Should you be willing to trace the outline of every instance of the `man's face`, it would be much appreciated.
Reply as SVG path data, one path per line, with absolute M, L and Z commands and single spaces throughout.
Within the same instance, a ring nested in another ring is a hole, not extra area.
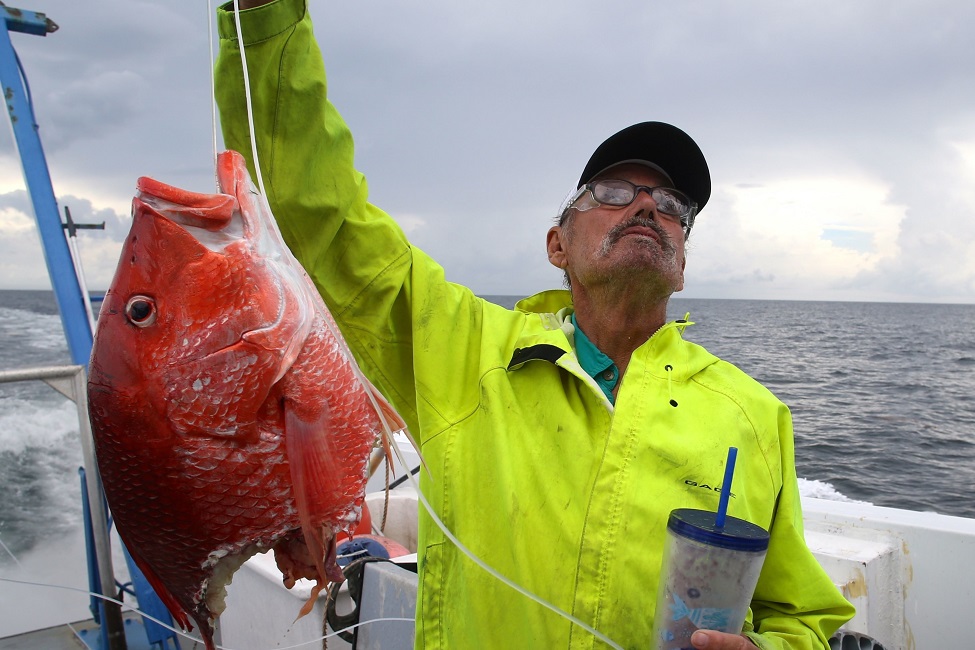
M 620 207 L 601 205 L 586 211 L 573 211 L 563 225 L 550 228 L 547 241 L 550 262 L 565 271 L 573 288 L 592 288 L 605 283 L 632 283 L 636 290 L 643 288 L 668 295 L 683 288 L 684 250 L 684 236 L 679 220 L 660 213 L 648 192 L 640 191 L 630 205 Z M 670 186 L 664 175 L 643 165 L 626 163 L 616 166 L 601 174 L 599 178 L 628 180 L 637 186 Z

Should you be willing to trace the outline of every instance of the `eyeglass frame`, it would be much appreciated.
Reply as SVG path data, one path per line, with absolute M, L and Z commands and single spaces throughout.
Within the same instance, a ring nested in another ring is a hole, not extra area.
M 574 205 L 584 194 L 588 192 L 593 201 L 600 206 L 625 207 L 633 203 L 641 190 L 645 190 L 650 197 L 656 202 L 652 192 L 659 189 L 670 190 L 687 199 L 688 209 L 685 215 L 675 215 L 660 209 L 661 213 L 670 217 L 676 217 L 681 225 L 686 240 L 692 228 L 698 211 L 697 204 L 685 193 L 670 186 L 654 186 L 638 185 L 624 179 L 612 179 L 602 178 L 585 184 L 578 189 L 565 203 L 566 207 L 562 211 L 560 216 L 559 225 L 564 224 L 569 209 L 575 209 L 583 213 L 598 206 L 580 209 Z M 592 188 L 596 184 L 605 181 L 613 181 L 626 183 L 634 187 L 633 197 L 628 203 L 620 204 L 604 203 L 596 198 Z

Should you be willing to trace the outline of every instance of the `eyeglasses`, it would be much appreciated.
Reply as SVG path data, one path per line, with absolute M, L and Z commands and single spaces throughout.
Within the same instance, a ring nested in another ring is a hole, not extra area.
M 631 204 L 641 190 L 646 191 L 654 201 L 659 213 L 678 218 L 686 236 L 693 225 L 698 206 L 684 193 L 672 188 L 660 187 L 639 186 L 623 179 L 601 179 L 582 186 L 568 201 L 566 209 L 571 208 L 581 211 L 587 211 L 601 205 L 621 207 Z

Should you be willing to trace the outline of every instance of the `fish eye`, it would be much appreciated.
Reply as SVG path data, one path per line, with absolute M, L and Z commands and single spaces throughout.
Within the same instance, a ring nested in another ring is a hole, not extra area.
M 134 325 L 141 328 L 147 327 L 155 323 L 156 319 L 156 305 L 153 299 L 142 295 L 138 295 L 129 299 L 125 308 L 125 314 L 129 321 Z

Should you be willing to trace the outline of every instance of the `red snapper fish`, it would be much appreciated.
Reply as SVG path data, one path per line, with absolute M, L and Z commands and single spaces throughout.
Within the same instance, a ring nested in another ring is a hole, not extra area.
M 242 155 L 228 150 L 217 157 L 218 194 L 191 193 L 145 177 L 138 179 L 131 226 L 115 276 L 100 311 L 89 370 L 89 406 L 100 473 L 120 538 L 177 621 L 189 630 L 191 617 L 212 650 L 212 620 L 224 610 L 225 586 L 239 566 L 255 553 L 273 549 L 287 588 L 301 577 L 318 581 L 301 613 L 307 613 L 325 583 L 344 579 L 335 559 L 334 534 L 356 527 L 363 504 L 369 456 L 379 439 L 386 445 L 389 433 L 406 425 L 362 374 L 313 283 L 285 245 L 263 197 L 253 188 Z

